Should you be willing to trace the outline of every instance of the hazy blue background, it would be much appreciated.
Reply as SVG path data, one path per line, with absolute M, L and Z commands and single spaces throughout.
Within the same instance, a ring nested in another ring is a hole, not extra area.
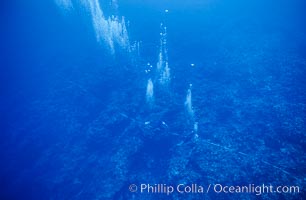
M 23 1 L 13 0 L 0 2 L 1 27 L 0 32 L 0 96 L 0 199 L 6 200 L 29 199 L 35 200 L 52 199 L 249 199 L 260 198 L 253 194 L 191 194 L 185 195 L 143 194 L 128 192 L 128 186 L 133 183 L 158 183 L 172 185 L 183 183 L 238 185 L 248 184 L 297 185 L 301 187 L 301 194 L 266 194 L 259 197 L 263 199 L 305 199 L 306 95 L 306 55 L 305 2 L 301 0 L 192 0 L 188 1 L 118 0 L 118 10 L 107 0 L 99 1 L 105 16 L 116 15 L 125 17 L 130 43 L 140 42 L 139 54 L 116 47 L 116 51 L 113 55 L 103 42 L 96 42 L 90 14 L 75 0 L 73 9 L 63 9 L 53 1 Z M 171 72 L 171 81 L 168 87 L 160 85 L 154 79 L 154 104 L 150 107 L 146 102 L 146 83 L 153 75 L 145 73 L 149 61 L 155 69 L 158 57 L 161 21 L 167 28 L 168 55 Z M 185 112 L 184 104 L 188 85 L 192 83 L 192 101 L 194 108 L 194 120 Z M 196 120 L 199 124 L 198 139 L 194 139 L 193 124 Z

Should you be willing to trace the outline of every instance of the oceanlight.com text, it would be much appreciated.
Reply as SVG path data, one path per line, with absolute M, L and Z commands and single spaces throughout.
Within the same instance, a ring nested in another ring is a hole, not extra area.
M 174 193 L 185 194 L 204 194 L 213 193 L 222 194 L 220 193 L 226 194 L 245 193 L 254 194 L 258 196 L 263 194 L 276 193 L 280 194 L 283 193 L 291 193 L 293 194 L 300 193 L 301 190 L 299 186 L 290 186 L 284 185 L 280 186 L 276 186 L 264 184 L 258 185 L 253 184 L 243 185 L 238 185 L 214 184 L 203 185 L 199 184 L 178 184 L 174 185 L 170 184 L 145 184 L 144 183 L 137 185 L 132 183 L 129 187 L 130 192 L 136 192 L 146 194 L 161 194 L 170 195 Z

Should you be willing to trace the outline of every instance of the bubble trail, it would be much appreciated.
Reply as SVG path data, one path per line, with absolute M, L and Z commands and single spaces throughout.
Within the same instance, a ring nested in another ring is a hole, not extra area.
M 167 42 L 167 27 L 165 27 L 161 22 L 160 44 L 160 48 L 158 56 L 157 69 L 157 70 L 159 74 L 159 79 L 160 83 L 164 85 L 170 82 L 170 69 L 168 61 L 168 57 Z
M 188 90 L 187 89 L 187 93 L 185 103 L 185 107 L 187 111 L 187 112 L 192 119 L 194 115 L 194 112 L 192 104 L 192 94 L 191 87 L 192 89 L 192 84 L 190 84 L 190 86 Z
M 64 0 L 55 0 L 55 2 L 59 7 L 65 11 L 70 10 L 78 3 L 88 11 L 91 18 L 92 24 L 96 38 L 98 43 L 104 43 L 113 55 L 115 52 L 115 47 L 117 46 L 130 52 L 131 49 L 129 39 L 128 33 L 125 22 L 125 18 L 112 15 L 108 17 L 105 16 L 101 6 L 100 5 L 99 0 L 84 0 L 80 1 Z M 117 0 L 114 0 L 113 3 L 114 5 L 118 6 Z M 75 7 L 78 8 L 78 6 Z
M 153 83 L 151 79 L 149 79 L 147 83 L 146 96 L 147 103 L 151 104 L 153 103 L 154 95 L 154 87 Z

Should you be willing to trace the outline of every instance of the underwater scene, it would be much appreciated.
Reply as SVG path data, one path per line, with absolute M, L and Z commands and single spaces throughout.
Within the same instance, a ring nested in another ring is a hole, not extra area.
M 302 0 L 44 0 L 12 0 L 0 2 L 0 95 L 0 200 L 201 200 L 250 200 L 261 199 L 284 200 L 306 200 L 306 11 L 306 1 Z

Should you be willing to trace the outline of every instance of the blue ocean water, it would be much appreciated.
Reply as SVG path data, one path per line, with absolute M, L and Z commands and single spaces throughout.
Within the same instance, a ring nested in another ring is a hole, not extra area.
M 134 0 L 80 0 L 22 1 L 14 0 L 0 3 L 1 29 L 0 61 L 1 65 L 0 81 L 0 131 L 0 200 L 82 199 L 86 200 L 117 199 L 305 199 L 306 152 L 306 55 L 305 2 L 301 0 L 255 1 L 247 0 L 192 0 L 188 1 Z

